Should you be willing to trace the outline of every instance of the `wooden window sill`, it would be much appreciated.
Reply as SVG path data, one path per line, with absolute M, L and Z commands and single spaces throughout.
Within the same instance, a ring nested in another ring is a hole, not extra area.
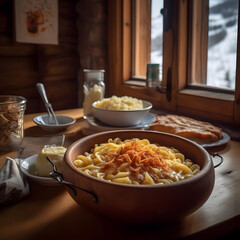
M 146 87 L 146 81 L 132 80 L 128 80 L 124 82 L 124 84 L 131 85 L 139 86 Z
M 185 90 L 180 90 L 179 93 L 180 94 L 190 95 L 195 96 L 204 97 L 214 99 L 230 101 L 234 102 L 234 94 L 223 93 L 207 91 L 205 90 L 188 89 L 183 89 Z

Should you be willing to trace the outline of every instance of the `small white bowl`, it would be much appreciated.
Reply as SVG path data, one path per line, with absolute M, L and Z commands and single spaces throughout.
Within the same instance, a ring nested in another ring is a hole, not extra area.
M 68 116 L 62 115 L 56 115 L 56 117 L 58 121 L 59 124 L 58 125 L 54 124 L 49 124 L 48 121 L 48 115 L 46 114 L 47 115 L 42 115 L 34 117 L 33 120 L 38 126 L 47 131 L 55 131 L 62 130 L 75 123 L 77 121 L 73 118 Z
M 43 185 L 54 186 L 60 185 L 60 183 L 56 180 L 50 177 L 42 177 L 37 175 L 37 170 L 35 169 L 35 165 L 38 155 L 38 154 L 32 156 L 27 158 L 21 162 L 20 167 L 21 170 L 24 174 L 25 175 L 30 178 L 34 181 L 39 183 Z
M 152 107 L 152 105 L 149 101 L 142 100 L 143 104 L 143 109 L 139 110 L 110 110 L 98 108 L 96 106 L 97 102 L 92 103 L 93 111 L 93 116 L 100 121 L 105 124 L 111 126 L 122 127 L 126 127 L 135 126 L 141 123 L 147 114 L 148 114 Z

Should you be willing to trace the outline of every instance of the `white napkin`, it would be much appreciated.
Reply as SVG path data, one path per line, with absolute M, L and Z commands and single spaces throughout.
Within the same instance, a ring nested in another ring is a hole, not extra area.
M 28 195 L 29 191 L 29 186 L 25 176 L 22 174 L 19 168 L 19 159 L 14 160 L 14 159 L 7 157 L 5 164 L 1 170 L 0 168 L 0 205 L 9 204 L 15 203 L 16 202 L 20 200 L 24 197 Z

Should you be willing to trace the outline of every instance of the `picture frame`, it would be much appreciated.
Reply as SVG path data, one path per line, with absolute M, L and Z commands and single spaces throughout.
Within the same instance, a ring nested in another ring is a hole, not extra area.
M 15 32 L 16 42 L 28 43 L 39 44 L 53 44 L 58 45 L 58 0 L 14 0 L 14 10 L 15 16 L 14 14 L 15 24 Z

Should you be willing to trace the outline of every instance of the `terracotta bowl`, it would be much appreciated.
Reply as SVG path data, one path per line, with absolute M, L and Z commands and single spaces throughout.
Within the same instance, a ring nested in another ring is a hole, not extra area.
M 135 223 L 154 223 L 162 221 L 176 220 L 192 213 L 202 206 L 210 196 L 214 185 L 215 177 L 213 164 L 210 156 L 206 150 L 199 145 L 191 141 L 184 138 L 169 134 L 152 131 L 136 130 L 120 130 L 118 131 L 110 131 L 96 134 L 85 137 L 73 143 L 66 152 L 62 169 L 64 180 L 69 182 L 90 192 L 87 192 L 76 188 L 76 195 L 74 195 L 72 190 L 68 188 L 69 193 L 78 204 L 104 216 L 116 219 L 120 221 Z M 117 136 L 123 140 L 133 138 L 147 139 L 152 143 L 157 143 L 163 146 L 169 147 L 173 146 L 194 162 L 200 165 L 201 171 L 194 176 L 180 182 L 162 185 L 133 185 L 110 182 L 98 179 L 87 175 L 83 173 L 74 166 L 73 162 L 78 155 L 90 150 L 95 144 L 104 143 L 110 138 L 115 139 Z M 97 201 L 94 201 L 92 193 L 96 195 Z

